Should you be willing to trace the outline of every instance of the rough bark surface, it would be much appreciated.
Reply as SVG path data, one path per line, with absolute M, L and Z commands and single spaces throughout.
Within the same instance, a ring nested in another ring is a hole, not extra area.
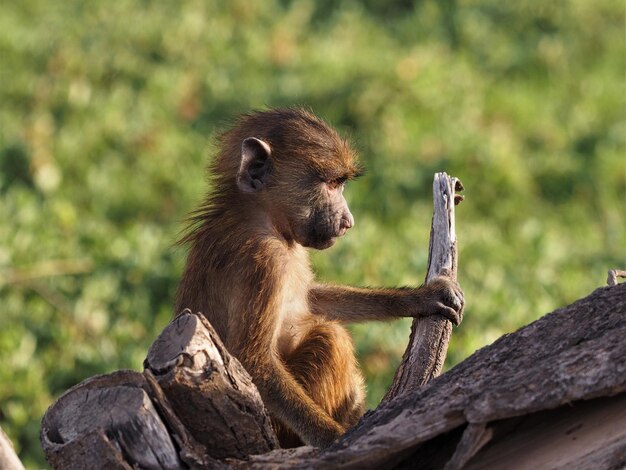
M 421 386 L 440 374 L 444 363 L 452 330 L 452 322 L 440 316 L 414 318 L 411 328 L 409 343 L 394 377 L 392 384 L 383 401 L 389 400 L 398 395 Z M 433 182 L 433 198 L 434 208 L 429 246 L 429 259 L 426 283 L 441 275 L 445 275 L 457 280 L 457 262 L 458 258 L 455 225 L 455 189 L 461 190 L 462 186 L 457 178 L 451 177 L 444 173 L 436 173 Z
M 277 440 L 260 396 L 249 375 L 237 359 L 230 355 L 213 328 L 203 315 L 186 310 L 169 324 L 149 350 L 144 366 L 154 374 L 176 415 L 198 442 L 205 446 L 211 456 L 221 459 L 228 457 L 243 458 L 251 454 L 260 454 L 278 448 Z
M 93 377 L 70 389 L 49 408 L 43 418 L 41 436 L 43 447 L 49 462 L 54 468 L 79 469 L 87 467 L 129 469 L 134 467 L 145 468 L 184 468 L 169 432 L 149 396 L 149 387 L 142 374 L 132 371 L 119 371 L 109 375 Z

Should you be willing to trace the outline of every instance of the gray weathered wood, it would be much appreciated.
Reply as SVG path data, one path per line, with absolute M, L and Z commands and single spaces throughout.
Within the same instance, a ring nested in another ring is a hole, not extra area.
M 7 469 L 22 470 L 24 469 L 23 465 L 14 450 L 11 441 L 0 427 L 0 469 Z
M 626 394 L 585 401 L 578 401 L 567 406 L 510 419 L 495 422 L 490 425 L 491 442 L 478 449 L 464 467 L 459 466 L 450 468 L 465 468 L 469 470 L 496 469 L 564 469 L 581 468 L 598 469 L 615 467 L 617 463 L 626 464 L 626 451 L 620 458 L 614 455 L 612 463 L 604 451 L 612 447 L 626 449 Z
M 149 369 L 145 369 L 143 374 L 150 388 L 152 400 L 163 419 L 165 423 L 167 423 L 170 434 L 177 447 L 181 460 L 191 468 L 207 468 L 218 469 L 226 467 L 222 463 L 213 458 L 208 454 L 207 449 L 194 438 L 178 417 L 166 397 L 157 380 Z
M 259 394 L 249 375 L 237 360 L 228 353 L 214 329 L 201 313 L 194 314 L 187 310 L 172 321 L 153 344 L 148 353 L 145 365 L 154 375 L 164 392 L 175 413 L 194 438 L 206 447 L 212 457 L 221 459 L 228 457 L 243 458 L 251 454 L 261 454 L 277 448 L 278 444 L 267 413 Z
M 607 285 L 612 286 L 613 286 L 617 285 L 618 281 L 616 280 L 619 278 L 626 278 L 626 271 L 624 270 L 612 269 L 608 271 L 607 283 Z
M 71 469 L 82 469 L 88 467 L 94 469 L 129 469 L 133 467 L 156 469 L 165 468 L 169 469 L 184 468 L 167 428 L 161 419 L 150 398 L 148 386 L 142 374 L 131 371 L 119 371 L 109 375 L 93 377 L 68 390 L 48 409 L 42 421 L 41 440 L 48 461 L 54 468 Z
M 471 458 L 491 440 L 493 436 L 493 430 L 487 427 L 485 423 L 469 423 L 465 429 L 452 457 L 445 465 L 444 470 L 457 470 L 463 468 Z
M 452 322 L 438 315 L 413 319 L 409 342 L 389 390 L 382 401 L 388 401 L 398 395 L 423 385 L 440 374 L 444 363 L 452 330 Z M 455 189 L 463 189 L 457 178 L 450 177 L 445 173 L 436 173 L 433 182 L 433 198 L 434 208 L 429 246 L 429 258 L 426 283 L 441 275 L 447 275 L 456 281 L 457 261 L 457 247 L 454 210 L 455 204 Z

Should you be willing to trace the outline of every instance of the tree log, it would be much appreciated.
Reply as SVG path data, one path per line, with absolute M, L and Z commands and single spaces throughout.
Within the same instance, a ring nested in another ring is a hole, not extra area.
M 142 374 L 131 371 L 119 371 L 112 374 L 93 377 L 68 390 L 47 411 L 42 421 L 41 441 L 49 463 L 55 468 L 72 469 L 93 468 L 130 469 L 134 466 L 142 468 L 184 468 L 172 439 L 149 395 L 149 387 Z
M 438 315 L 413 319 L 409 342 L 391 385 L 383 401 L 391 400 L 396 396 L 421 386 L 440 374 L 444 363 L 452 330 L 452 322 Z M 458 262 L 454 206 L 463 199 L 455 194 L 455 190 L 461 191 L 463 187 L 459 180 L 444 173 L 436 173 L 433 182 L 433 197 L 434 209 L 430 235 L 428 268 L 425 282 L 427 283 L 439 276 L 450 276 L 454 281 L 457 277 L 457 260 Z
M 218 459 L 229 457 L 243 458 L 251 454 L 262 454 L 278 447 L 277 440 L 260 396 L 249 375 L 237 359 L 230 355 L 207 319 L 201 314 L 186 310 L 167 326 L 150 348 L 144 366 L 153 373 L 177 416 L 197 441 L 204 445 L 211 456 Z

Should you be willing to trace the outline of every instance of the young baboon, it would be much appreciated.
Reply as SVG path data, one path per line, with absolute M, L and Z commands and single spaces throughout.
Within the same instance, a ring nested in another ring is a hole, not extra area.
M 281 446 L 295 446 L 304 443 L 316 446 L 327 446 L 357 421 L 363 412 L 363 380 L 356 364 L 351 337 L 342 324 L 346 322 L 440 314 L 458 324 L 463 306 L 463 293 L 455 282 L 443 277 L 419 288 L 360 288 L 320 284 L 315 281 L 305 248 L 326 249 L 355 224 L 343 194 L 344 183 L 360 174 L 355 153 L 349 144 L 321 119 L 303 109 L 277 109 L 244 115 L 219 140 L 219 151 L 210 168 L 210 189 L 204 204 L 194 213 L 190 229 L 181 242 L 190 244 L 186 267 L 177 293 L 176 312 L 187 308 L 202 312 L 216 329 L 228 349 L 248 369 L 275 423 Z

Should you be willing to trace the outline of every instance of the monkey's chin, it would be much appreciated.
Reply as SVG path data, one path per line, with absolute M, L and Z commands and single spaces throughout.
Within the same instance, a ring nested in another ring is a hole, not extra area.
M 320 240 L 311 240 L 301 244 L 305 247 L 319 250 L 324 250 L 333 246 L 335 243 L 338 237 L 331 237 L 331 238 Z
M 337 237 L 333 237 L 329 239 L 328 239 L 323 245 L 316 249 L 323 250 L 332 247 L 336 242 L 337 241 Z

